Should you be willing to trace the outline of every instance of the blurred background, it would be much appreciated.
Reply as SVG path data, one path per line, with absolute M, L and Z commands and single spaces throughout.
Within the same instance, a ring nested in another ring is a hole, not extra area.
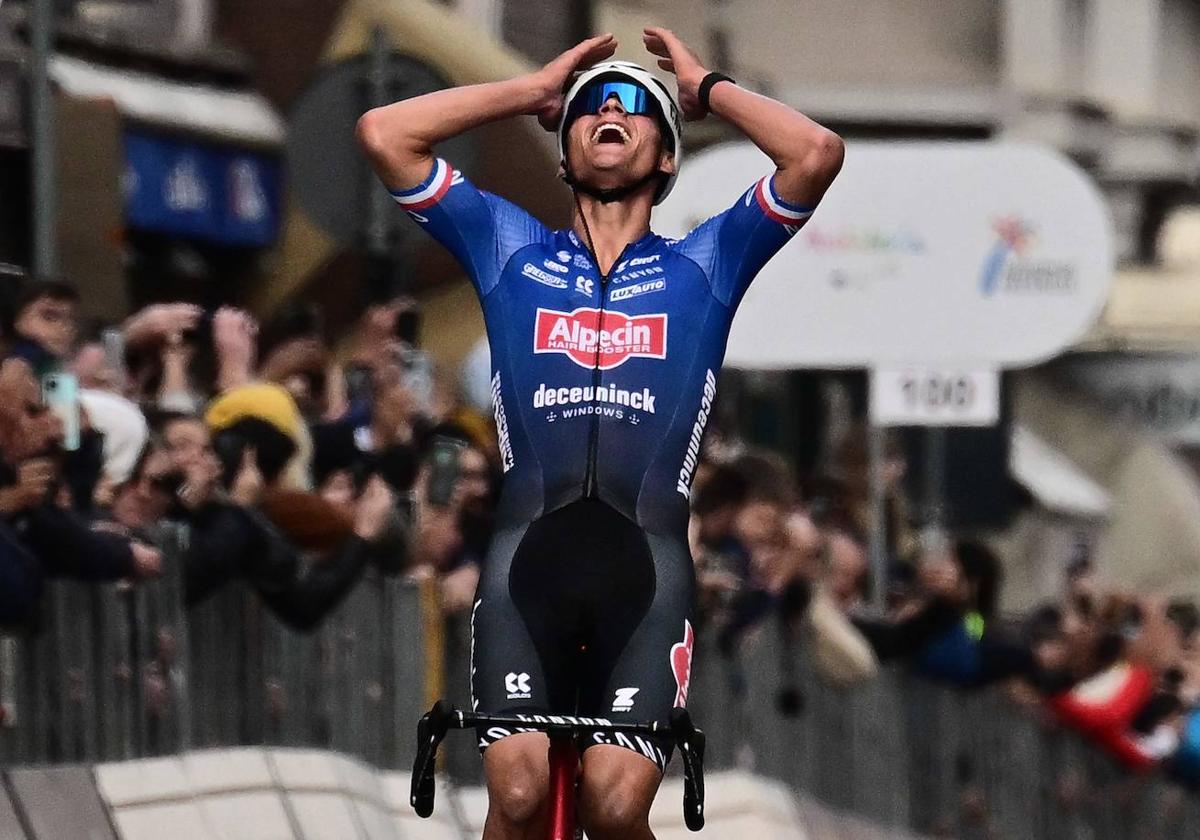
M 0 0 L 0 623 L 0 836 L 7 838 L 382 838 L 478 836 L 484 805 L 473 744 L 447 745 L 448 788 L 431 823 L 410 814 L 406 789 L 416 717 L 439 696 L 466 704 L 468 615 L 500 477 L 481 312 L 457 263 L 398 212 L 354 143 L 354 122 L 368 108 L 443 87 L 502 79 L 533 70 L 591 33 L 614 31 L 622 58 L 652 65 L 640 44 L 644 25 L 670 26 L 713 68 L 802 111 L 847 140 L 847 167 L 820 210 L 745 300 L 693 494 L 692 544 L 703 600 L 692 707 L 710 739 L 710 836 L 750 830 L 772 838 L 1184 838 L 1200 833 L 1200 109 L 1200 4 L 1192 0 L 280 0 Z M 550 135 L 526 118 L 477 129 L 438 150 L 479 184 L 562 228 L 572 207 Z M 714 118 L 687 126 L 681 183 L 653 224 L 680 236 L 766 171 L 742 166 L 731 127 Z M 654 813 L 659 837 L 685 836 L 671 779 Z

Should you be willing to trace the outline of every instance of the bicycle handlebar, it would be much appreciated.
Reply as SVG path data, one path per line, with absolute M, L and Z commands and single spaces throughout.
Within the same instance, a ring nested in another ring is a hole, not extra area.
M 625 733 L 647 735 L 671 735 L 679 748 L 684 767 L 684 822 L 691 831 L 698 831 L 704 826 L 704 792 L 703 761 L 706 735 L 693 724 L 687 709 L 679 708 L 672 710 L 669 722 L 629 723 L 614 723 L 606 719 L 560 715 L 497 715 L 463 712 L 439 700 L 418 722 L 417 752 L 413 767 L 410 802 L 419 817 L 428 818 L 433 812 L 435 796 L 435 781 L 434 772 L 437 749 L 450 729 L 471 729 L 478 725 L 493 725 L 551 732 L 565 730 L 573 735 L 597 732 Z

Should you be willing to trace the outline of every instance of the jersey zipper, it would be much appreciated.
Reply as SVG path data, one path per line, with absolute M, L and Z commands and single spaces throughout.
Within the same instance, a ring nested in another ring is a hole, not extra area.
M 597 345 L 595 353 L 592 378 L 593 394 L 592 406 L 598 409 L 599 403 L 597 396 L 601 382 L 601 351 L 600 334 L 606 309 L 606 293 L 612 268 L 620 264 L 630 243 L 622 249 L 608 273 L 600 273 L 600 301 L 597 320 Z M 589 436 L 587 462 L 583 490 L 584 497 L 591 498 L 598 496 L 597 462 L 600 430 L 600 414 L 597 409 L 592 415 Z M 599 273 L 600 262 L 589 246 L 588 250 Z

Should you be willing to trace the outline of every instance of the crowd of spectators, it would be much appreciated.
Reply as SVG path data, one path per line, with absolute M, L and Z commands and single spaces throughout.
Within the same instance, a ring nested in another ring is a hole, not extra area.
M 335 346 L 324 333 L 318 312 L 293 306 L 262 328 L 249 313 L 228 306 L 210 313 L 186 302 L 150 305 L 119 324 L 80 328 L 77 290 L 63 282 L 31 281 L 9 292 L 0 343 L 0 622 L 8 626 L 35 624 L 46 578 L 138 582 L 162 575 L 164 558 L 154 546 L 155 529 L 166 520 L 190 525 L 187 551 L 179 561 L 187 606 L 199 603 L 235 579 L 253 588 L 272 612 L 293 628 L 309 631 L 343 599 L 370 565 L 383 573 L 436 578 L 447 612 L 469 607 L 481 555 L 490 536 L 490 515 L 496 480 L 489 455 L 493 445 L 486 421 L 463 405 L 415 344 L 413 304 L 399 300 L 369 307 L 350 334 Z
M 716 432 L 708 443 L 706 463 L 696 479 L 691 539 L 702 596 L 702 616 L 715 631 L 721 653 L 732 657 L 747 634 L 779 631 L 812 661 L 816 674 L 833 685 L 848 688 L 874 678 L 880 663 L 892 662 L 927 680 L 966 692 L 989 687 L 1004 691 L 1045 724 L 1074 729 L 1132 772 L 1161 768 L 1189 786 L 1200 786 L 1200 611 L 1191 603 L 1105 590 L 1098 582 L 1090 561 L 1083 553 L 1065 567 L 1061 590 L 1030 616 L 1006 616 L 997 609 L 1004 575 L 998 558 L 981 540 L 953 539 L 935 527 L 909 532 L 901 516 L 892 518 L 895 532 L 886 543 L 886 592 L 874 599 L 862 483 L 849 470 L 807 481 L 795 481 L 785 463 L 771 455 L 747 449 Z M 803 687 L 790 681 L 785 669 L 778 698 L 782 712 L 796 714 L 803 709 Z M 888 491 L 896 512 L 903 461 L 896 456 L 889 464 Z
M 187 303 L 154 304 L 107 328 L 79 329 L 76 291 L 64 282 L 28 282 L 10 298 L 0 341 L 0 624 L 35 625 L 46 578 L 140 582 L 163 574 L 163 562 L 179 562 L 187 606 L 200 603 L 235 579 L 250 587 L 281 620 L 300 631 L 313 629 L 343 598 L 371 565 L 380 573 L 434 580 L 447 615 L 469 610 L 488 540 L 499 477 L 494 433 L 487 415 L 468 405 L 419 348 L 414 305 L 404 299 L 368 307 L 349 335 L 334 343 L 314 310 L 293 306 L 263 327 L 239 308 L 206 311 Z M 903 457 L 890 452 L 885 472 L 890 501 L 886 593 L 871 592 L 865 464 L 852 453 L 827 475 L 797 480 L 780 457 L 750 448 L 720 427 L 710 432 L 694 488 L 690 540 L 699 582 L 701 620 L 731 663 L 748 636 L 777 631 L 831 684 L 848 689 L 874 677 L 882 663 L 895 662 L 924 678 L 966 691 L 998 685 L 1037 716 L 1076 729 L 1133 771 L 1163 766 L 1185 782 L 1200 784 L 1200 612 L 1192 605 L 1102 591 L 1085 556 L 1067 568 L 1061 592 L 1030 617 L 998 614 L 1002 567 L 986 544 L 910 527 L 902 500 Z M 163 520 L 187 522 L 191 533 L 184 555 L 167 561 L 154 546 L 155 529 Z M 804 688 L 784 662 L 778 701 L 785 714 L 803 713 Z

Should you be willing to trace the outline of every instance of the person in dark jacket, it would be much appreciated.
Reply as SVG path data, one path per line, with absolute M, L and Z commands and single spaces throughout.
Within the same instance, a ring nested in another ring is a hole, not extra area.
M 882 661 L 901 659 L 910 663 L 915 673 L 933 681 L 961 688 L 973 689 L 1014 677 L 1032 677 L 1037 669 L 1030 644 L 1005 631 L 997 620 L 997 606 L 1002 573 L 998 560 L 986 547 L 971 541 L 959 541 L 955 546 L 924 559 L 920 573 L 924 599 L 907 607 L 900 616 L 884 620 L 859 618 L 855 622 Z
M 257 461 L 257 450 L 245 441 L 226 442 L 238 451 L 227 452 L 224 464 L 216 455 L 206 426 L 198 418 L 174 417 L 162 423 L 162 465 L 154 453 L 147 456 L 134 475 L 137 481 L 147 469 L 156 471 L 147 485 L 159 490 L 163 507 L 175 505 L 174 514 L 186 518 L 193 530 L 184 560 L 185 600 L 189 607 L 201 603 L 233 580 L 246 580 L 280 619 L 297 630 L 310 631 L 341 601 L 359 579 L 378 542 L 385 536 L 393 509 L 393 497 L 382 478 L 371 478 L 354 509 L 352 533 L 326 556 L 311 560 L 300 553 L 258 508 L 265 482 Z M 143 510 L 148 522 L 162 514 L 150 506 Z M 164 468 L 179 472 L 174 480 L 157 473 Z M 174 499 L 166 495 L 173 486 Z
M 26 623 L 32 619 L 43 588 L 43 574 L 36 559 L 20 541 L 7 523 L 0 521 L 0 625 L 9 626 Z

